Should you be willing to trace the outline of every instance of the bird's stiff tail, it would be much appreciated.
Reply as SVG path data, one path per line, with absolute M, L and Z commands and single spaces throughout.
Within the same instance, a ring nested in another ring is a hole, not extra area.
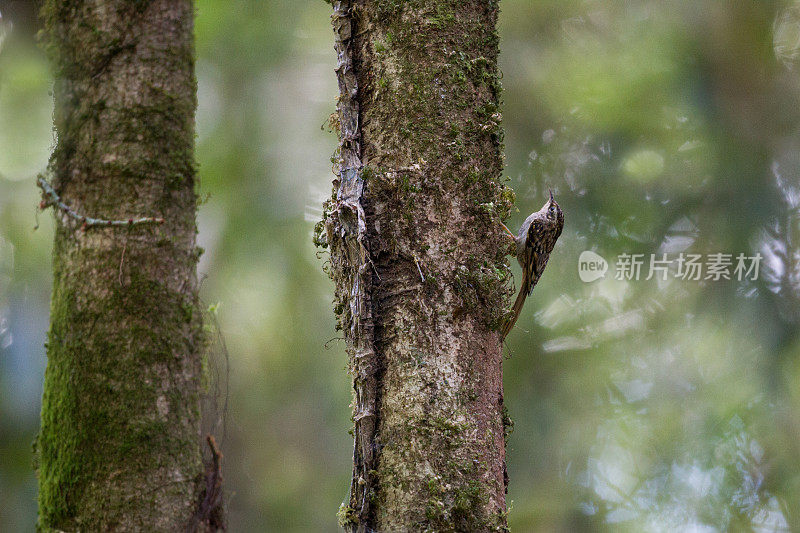
M 507 335 L 514 326 L 521 312 L 528 294 L 523 285 L 520 290 L 512 309 L 513 311 L 513 315 L 506 323 L 503 327 L 501 332 L 503 341 Z

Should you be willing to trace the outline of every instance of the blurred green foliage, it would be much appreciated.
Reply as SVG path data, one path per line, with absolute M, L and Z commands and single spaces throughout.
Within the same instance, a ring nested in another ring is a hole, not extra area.
M 566 214 L 566 227 L 547 271 L 506 344 L 505 398 L 516 427 L 508 446 L 510 525 L 516 531 L 653 531 L 800 530 L 800 337 L 799 208 L 800 204 L 800 5 L 788 2 L 679 1 L 503 0 L 500 20 L 507 172 L 519 196 L 516 223 L 542 203 L 551 186 Z M 199 93 L 197 158 L 200 166 L 200 227 L 202 298 L 213 307 L 230 356 L 227 423 L 208 423 L 223 443 L 231 531 L 331 531 L 349 482 L 352 449 L 346 355 L 334 329 L 331 287 L 310 239 L 329 187 L 335 136 L 322 128 L 337 97 L 328 5 L 321 1 L 197 0 L 197 37 Z M 32 531 L 36 510 L 30 444 L 37 429 L 48 312 L 52 221 L 47 212 L 34 233 L 37 192 L 33 176 L 45 167 L 53 141 L 49 68 L 33 41 L 34 28 L 14 20 L 15 28 L 0 45 L 0 345 L 0 525 L 3 531 Z M 762 253 L 765 259 L 757 281 L 614 280 L 615 258 L 622 253 Z M 582 283 L 577 276 L 578 255 L 591 249 L 610 261 L 605 279 Z M 224 392 L 226 367 L 220 342 L 214 345 L 216 374 Z

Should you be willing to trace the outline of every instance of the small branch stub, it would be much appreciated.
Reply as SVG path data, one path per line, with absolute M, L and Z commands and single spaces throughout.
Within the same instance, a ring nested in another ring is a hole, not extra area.
M 211 461 L 206 465 L 205 482 L 205 488 L 202 500 L 185 533 L 194 533 L 200 531 L 226 531 L 222 507 L 222 475 L 221 468 L 222 454 L 213 436 L 207 434 L 206 441 L 211 452 Z
M 59 195 L 46 179 L 41 174 L 37 178 L 37 184 L 42 191 L 42 199 L 39 205 L 39 209 L 43 210 L 49 207 L 60 210 L 68 216 L 81 224 L 81 228 L 84 230 L 89 227 L 109 227 L 118 226 L 126 227 L 151 224 L 159 225 L 165 222 L 164 218 L 156 217 L 145 217 L 131 218 L 124 220 L 108 220 L 85 216 L 77 212 L 62 201 Z

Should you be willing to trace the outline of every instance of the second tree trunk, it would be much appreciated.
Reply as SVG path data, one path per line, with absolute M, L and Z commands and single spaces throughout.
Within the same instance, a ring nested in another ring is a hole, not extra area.
M 510 275 L 505 257 L 508 244 L 499 222 L 510 210 L 514 194 L 502 184 L 502 135 L 499 108 L 497 1 L 420 0 L 411 2 L 354 1 L 334 3 L 333 21 L 338 55 L 340 152 L 339 173 L 326 214 L 326 240 L 331 250 L 331 273 L 336 285 L 338 322 L 345 332 L 354 380 L 355 428 L 354 470 L 349 501 L 340 511 L 341 523 L 354 531 L 495 530 L 505 528 L 505 465 L 500 327 L 506 315 Z

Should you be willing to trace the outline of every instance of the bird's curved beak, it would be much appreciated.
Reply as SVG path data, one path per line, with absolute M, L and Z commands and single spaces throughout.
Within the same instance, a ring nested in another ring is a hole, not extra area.
M 553 193 L 551 187 L 549 190 L 550 202 L 552 203 L 554 202 L 554 198 Z

